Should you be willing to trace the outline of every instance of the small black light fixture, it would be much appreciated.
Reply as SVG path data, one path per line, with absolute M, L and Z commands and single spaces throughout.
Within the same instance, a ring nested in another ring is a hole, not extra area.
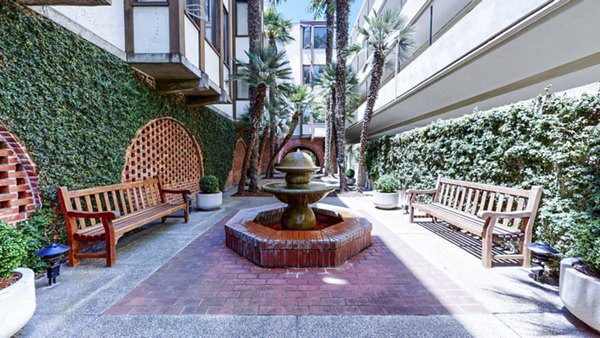
M 532 263 L 538 266 L 532 266 L 531 270 L 535 280 L 537 281 L 541 280 L 545 270 L 545 267 L 544 263 L 554 258 L 560 257 L 560 252 L 552 247 L 546 243 L 542 242 L 535 242 L 526 245 L 526 248 L 530 250 L 532 254 Z
M 55 243 L 52 243 L 35 253 L 35 255 L 39 257 L 49 265 L 46 269 L 49 286 L 56 282 L 56 277 L 60 276 L 60 262 L 62 261 L 64 254 L 70 250 L 70 247 Z

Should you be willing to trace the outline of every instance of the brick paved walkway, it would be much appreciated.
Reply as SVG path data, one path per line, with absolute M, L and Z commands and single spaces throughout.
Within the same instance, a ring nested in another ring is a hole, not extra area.
M 258 267 L 225 247 L 223 224 L 235 213 L 232 213 L 195 240 L 108 310 L 106 314 L 114 315 L 135 314 L 221 314 L 271 315 L 276 314 L 303 315 L 378 314 L 424 315 L 458 313 L 486 313 L 485 309 L 467 293 L 405 245 L 400 248 L 403 259 L 410 258 L 420 263 L 410 271 L 383 242 L 377 235 L 373 236 L 373 245 L 337 268 L 291 269 L 267 269 Z

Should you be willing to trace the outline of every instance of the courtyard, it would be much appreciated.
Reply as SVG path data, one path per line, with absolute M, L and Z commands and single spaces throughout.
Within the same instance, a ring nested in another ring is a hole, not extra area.
M 359 210 L 373 223 L 373 245 L 337 268 L 260 268 L 225 247 L 223 225 L 238 209 L 277 203 L 274 198 L 227 197 L 221 210 L 191 213 L 191 222 L 170 221 L 166 224 L 154 224 L 121 240 L 118 246 L 119 256 L 116 267 L 105 269 L 103 260 L 85 260 L 76 268 L 64 268 L 57 284 L 49 288 L 44 278 L 36 281 L 38 309 L 30 322 L 18 335 L 25 337 L 131 337 L 189 336 L 252 337 L 380 337 L 384 336 L 427 337 L 453 336 L 460 337 L 593 336 L 594 332 L 567 312 L 559 298 L 557 286 L 533 281 L 529 270 L 509 262 L 490 269 L 481 269 L 481 241 L 449 228 L 442 223 L 420 222 L 411 225 L 403 210 L 380 210 L 373 207 L 369 197 L 327 197 L 323 203 Z

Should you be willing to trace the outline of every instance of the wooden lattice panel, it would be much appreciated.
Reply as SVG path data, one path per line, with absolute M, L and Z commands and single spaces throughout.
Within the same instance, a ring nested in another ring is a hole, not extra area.
M 237 184 L 240 180 L 243 162 L 245 154 L 246 146 L 242 139 L 238 139 L 233 155 L 233 157 L 231 169 L 228 175 L 227 181 L 226 185 L 229 186 Z
M 11 137 L 5 137 L 4 132 L 0 136 L 0 220 L 12 224 L 25 219 L 32 213 L 35 208 L 34 195 L 37 195 L 37 190 L 33 188 L 29 179 L 28 169 L 31 165 L 22 161 L 17 152 L 24 153 L 25 150 L 11 140 Z M 18 146 L 18 150 L 13 149 Z
M 192 198 L 195 198 L 195 193 L 199 191 L 199 181 L 203 174 L 203 166 L 201 148 L 195 137 L 188 132 L 179 122 L 171 118 L 161 118 L 151 121 L 139 130 L 128 149 L 126 155 L 126 163 L 122 175 L 122 182 L 140 181 L 148 178 L 159 177 L 165 189 L 187 189 L 193 192 Z M 167 194 L 167 202 L 181 202 L 181 197 L 177 195 Z

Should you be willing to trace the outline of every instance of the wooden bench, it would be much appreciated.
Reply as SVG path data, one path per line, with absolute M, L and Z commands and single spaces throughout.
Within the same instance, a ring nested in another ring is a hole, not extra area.
M 439 219 L 482 238 L 482 263 L 484 267 L 491 268 L 493 258 L 522 260 L 524 268 L 530 266 L 531 253 L 523 246 L 532 242 L 532 229 L 542 193 L 542 187 L 534 186 L 529 190 L 511 188 L 449 179 L 439 176 L 435 189 L 427 190 L 408 190 L 410 210 L 410 222 L 414 223 L 414 218 L 425 217 L 431 217 L 434 223 Z M 492 251 L 493 242 L 519 239 L 520 254 L 493 255 Z M 425 203 L 417 201 L 417 196 L 421 194 L 432 195 L 431 203 Z M 415 216 L 414 209 L 422 210 L 426 215 Z
M 159 219 L 164 223 L 167 218 L 184 218 L 187 224 L 189 218 L 188 197 L 190 190 L 172 190 L 162 189 L 159 179 L 149 179 L 143 181 L 124 183 L 94 188 L 70 191 L 64 186 L 57 189 L 67 229 L 68 241 L 71 248 L 69 252 L 69 262 L 72 267 L 79 264 L 81 258 L 106 258 L 106 266 L 114 266 L 116 259 L 116 244 L 119 238 L 126 233 L 152 221 Z M 92 242 L 95 241 L 104 241 L 106 245 L 105 253 L 97 253 L 79 252 L 80 242 Z M 166 203 L 165 193 L 180 194 L 184 202 L 176 204 Z M 183 210 L 183 216 L 171 215 L 174 211 Z

